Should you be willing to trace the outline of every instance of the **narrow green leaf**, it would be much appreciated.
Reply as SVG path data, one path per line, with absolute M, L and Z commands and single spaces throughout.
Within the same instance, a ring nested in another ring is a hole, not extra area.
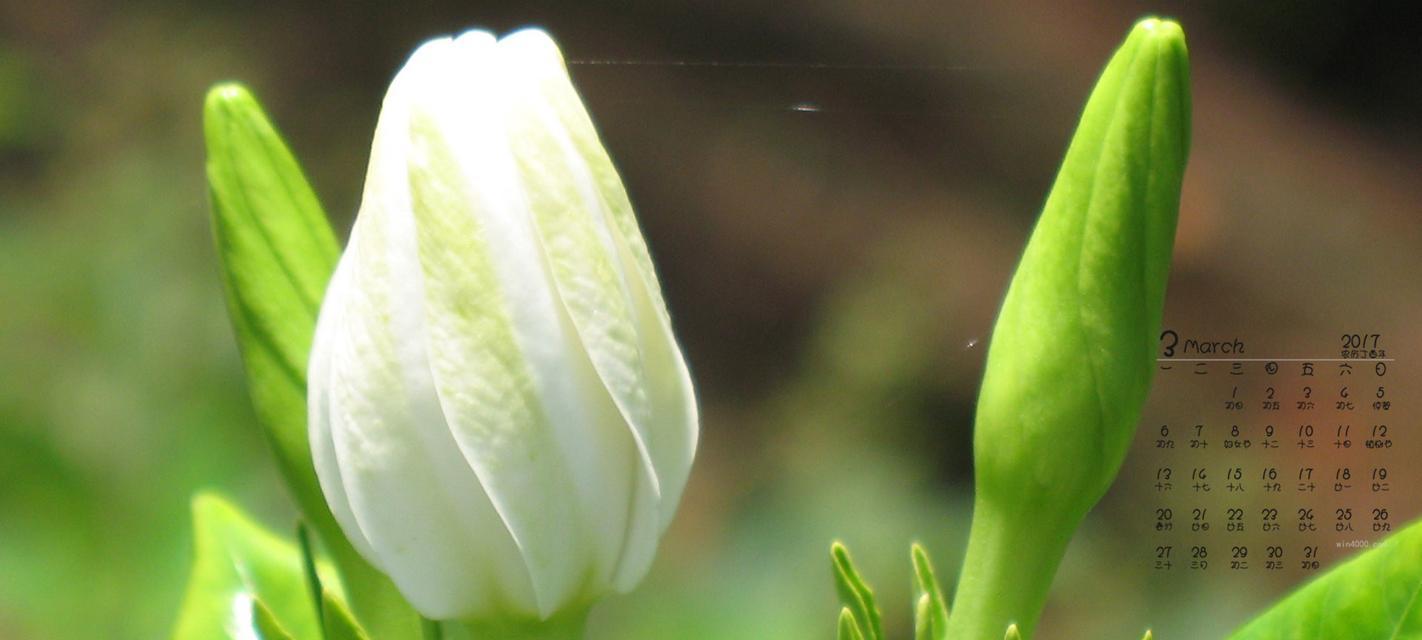
M 262 640 L 294 640 L 291 636 L 280 624 L 270 610 L 258 600 L 253 599 L 252 604 L 252 618 L 257 635 Z
M 871 589 L 856 570 L 846 547 L 837 541 L 832 544 L 832 563 L 838 591 L 844 605 L 852 611 L 855 619 L 861 626 L 861 632 L 866 640 L 883 640 L 882 619 Z
M 423 640 L 443 640 L 443 631 L 439 622 L 421 617 L 421 627 Z
M 1328 640 L 1344 638 L 1385 639 L 1422 638 L 1422 521 L 1417 521 L 1389 537 L 1379 545 L 1339 565 L 1300 588 L 1233 634 L 1230 640 Z
M 325 591 L 316 565 L 317 561 L 306 526 L 302 523 L 297 526 L 297 538 L 310 599 L 316 609 L 318 619 L 322 621 L 323 636 L 329 640 L 330 634 L 326 628 Z
M 948 608 L 927 552 L 920 544 L 914 543 L 911 548 L 911 555 L 915 573 L 916 594 L 918 594 L 919 605 L 915 612 L 916 629 L 923 629 L 923 639 L 940 640 L 946 636 L 948 619 Z
M 855 616 L 849 607 L 843 607 L 838 622 L 838 627 L 837 640 L 865 640 L 863 635 L 860 630 L 860 625 Z
M 368 636 L 356 621 L 343 603 L 331 595 L 329 591 L 323 591 L 321 609 L 323 617 L 323 627 L 325 635 L 325 640 L 369 640 Z
M 174 640 L 206 640 L 249 637 L 251 632 L 260 632 L 264 623 L 267 632 L 278 630 L 291 637 L 305 639 L 319 638 L 319 626 L 314 608 L 307 595 L 300 556 L 294 545 L 279 538 L 252 521 L 237 508 L 222 498 L 212 494 L 199 494 L 193 500 L 194 560 L 186 592 L 173 636 Z M 269 638 L 281 638 L 277 635 L 263 635 Z
M 306 365 L 320 303 L 340 250 L 322 209 L 300 166 L 251 93 L 238 84 L 221 84 L 209 91 L 205 106 L 204 122 L 214 238 L 221 261 L 229 308 L 257 415 L 296 503 L 315 530 L 340 571 L 343 586 L 365 626 L 384 640 L 418 638 L 418 618 L 387 578 L 364 561 L 345 538 L 328 510 L 313 469 L 306 429 Z

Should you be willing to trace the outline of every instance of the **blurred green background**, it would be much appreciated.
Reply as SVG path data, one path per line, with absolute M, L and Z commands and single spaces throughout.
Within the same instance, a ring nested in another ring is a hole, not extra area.
M 556 36 L 637 206 L 703 401 L 702 446 L 686 497 L 650 577 L 635 594 L 611 600 L 594 614 L 593 638 L 829 638 L 837 610 L 828 571 L 828 542 L 843 537 L 881 594 L 890 625 L 901 635 L 909 618 L 909 541 L 924 541 L 946 579 L 955 575 L 970 512 L 972 407 L 995 309 L 1097 71 L 1134 19 L 1152 10 L 1181 18 L 1189 37 L 1194 73 L 1196 143 L 1188 176 L 1165 323 L 1202 334 L 1264 336 L 1281 351 L 1345 331 L 1383 331 L 1396 353 L 1418 353 L 1422 232 L 1422 56 L 1416 24 L 1349 3 L 997 3 L 976 7 L 920 2 L 427 2 L 394 4 L 0 0 L 0 638 L 159 638 L 170 630 L 189 558 L 188 498 L 199 486 L 222 489 L 280 530 L 293 516 L 254 424 L 227 319 L 207 219 L 199 109 L 206 87 L 226 78 L 249 82 L 292 144 L 343 234 L 355 209 L 373 125 L 387 80 L 422 39 L 471 27 L 545 26 Z M 1268 575 L 1217 575 L 1178 589 L 1161 588 L 1138 541 L 1147 470 L 1135 460 L 1074 542 L 1040 629 L 1047 638 L 1133 638 L 1151 624 L 1169 637 L 1218 637 L 1289 585 Z

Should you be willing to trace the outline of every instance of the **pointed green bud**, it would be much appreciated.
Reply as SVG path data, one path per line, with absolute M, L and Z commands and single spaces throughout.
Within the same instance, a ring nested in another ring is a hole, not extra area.
M 858 623 L 849 607 L 843 607 L 838 622 L 837 640 L 864 640 L 863 636 L 859 630 Z
M 1054 187 L 1011 284 L 993 334 L 977 415 L 975 458 L 978 479 L 983 489 L 1016 500 L 1024 496 L 1085 512 L 1109 486 L 1132 439 L 1151 381 L 1188 144 L 1188 76 L 1183 35 L 1177 24 L 1152 19 L 1140 22 L 1110 63 L 1092 95 Z
M 1016 624 L 1010 624 L 1007 628 L 1005 635 L 1004 640 L 1022 640 L 1022 637 Z
M 914 606 L 914 640 L 936 640 L 936 635 L 933 623 L 931 598 L 926 593 L 919 596 Z
M 977 411 L 975 441 L 976 504 L 967 558 L 950 622 L 949 637 L 971 640 L 993 639 L 1013 620 L 1029 638 L 1071 533 L 1114 480 L 1132 437 L 1150 385 L 1189 141 L 1188 62 L 1183 32 L 1176 22 L 1151 18 L 1137 23 L 1104 70 L 1088 102 L 1062 166 L 1010 286 L 994 330 Z
M 883 640 L 882 617 L 872 591 L 855 567 L 847 549 L 841 542 L 835 541 L 831 547 L 832 564 L 837 590 L 844 605 L 855 613 L 855 618 L 863 624 L 862 634 L 866 640 Z
M 925 637 L 936 640 L 943 637 L 947 630 L 948 609 L 935 573 L 926 550 L 919 543 L 914 543 L 911 548 L 911 556 L 915 574 L 915 582 L 916 592 L 920 594 L 918 606 L 915 611 L 916 628 L 924 630 Z
M 1145 633 L 1142 640 L 1153 640 L 1153 636 L 1152 631 L 1148 629 Z

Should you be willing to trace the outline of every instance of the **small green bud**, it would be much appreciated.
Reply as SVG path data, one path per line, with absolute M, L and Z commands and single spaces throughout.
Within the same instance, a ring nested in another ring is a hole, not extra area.
M 852 612 L 848 607 L 843 607 L 838 622 L 837 640 L 865 640 L 862 634 L 859 630 L 859 625 L 855 617 Z
M 832 567 L 837 589 L 845 609 L 854 614 L 851 618 L 858 625 L 862 625 L 862 630 L 856 629 L 865 640 L 883 640 L 882 616 L 872 591 L 867 583 L 858 572 L 846 547 L 840 541 L 834 541 L 831 548 Z M 845 618 L 841 615 L 841 625 Z
M 1130 443 L 1150 386 L 1189 140 L 1188 62 L 1183 32 L 1176 22 L 1152 18 L 1139 21 L 1105 68 L 1089 100 L 1054 185 L 1009 288 L 993 334 L 977 412 L 974 449 L 976 484 L 975 512 L 968 552 L 948 636 L 965 640 L 995 639 L 1009 623 L 1015 622 L 1023 637 L 1030 638 L 1052 577 L 1073 531 L 1115 478 Z

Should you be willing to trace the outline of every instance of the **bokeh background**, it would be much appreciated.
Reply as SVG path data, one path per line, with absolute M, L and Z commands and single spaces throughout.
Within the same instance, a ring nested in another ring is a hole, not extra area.
M 1400 361 L 1420 353 L 1422 238 L 1422 54 L 1416 23 L 1354 2 L 988 3 L 808 1 L 582 2 L 257 3 L 207 0 L 188 3 L 0 0 L 0 638 L 161 638 L 169 632 L 189 561 L 188 498 L 200 486 L 224 490 L 278 529 L 294 517 L 255 426 L 227 319 L 207 219 L 199 107 L 208 85 L 237 78 L 253 87 L 295 149 L 342 234 L 349 227 L 384 86 L 411 49 L 427 37 L 473 27 L 547 26 L 556 36 L 637 206 L 703 401 L 702 446 L 685 500 L 650 577 L 634 595 L 612 599 L 594 614 L 593 638 L 830 638 L 837 611 L 826 556 L 830 540 L 844 538 L 879 591 L 894 634 L 908 631 L 911 540 L 924 541 L 949 583 L 956 573 L 970 513 L 972 409 L 995 309 L 1098 69 L 1135 19 L 1152 11 L 1180 17 L 1189 37 L 1194 74 L 1195 132 L 1165 322 L 1185 333 L 1246 339 L 1276 352 L 1331 351 L 1338 332 L 1379 332 Z M 1041 638 L 1134 638 L 1152 624 L 1167 638 L 1218 638 L 1298 579 L 1252 572 L 1163 580 L 1151 573 L 1147 549 L 1149 452 L 1136 448 L 1119 483 L 1074 540 L 1041 626 Z M 1187 385 L 1157 390 L 1150 411 L 1187 412 L 1198 395 Z M 1415 391 L 1418 381 L 1401 361 L 1393 385 Z M 1402 486 L 1393 499 L 1415 515 L 1418 493 Z

